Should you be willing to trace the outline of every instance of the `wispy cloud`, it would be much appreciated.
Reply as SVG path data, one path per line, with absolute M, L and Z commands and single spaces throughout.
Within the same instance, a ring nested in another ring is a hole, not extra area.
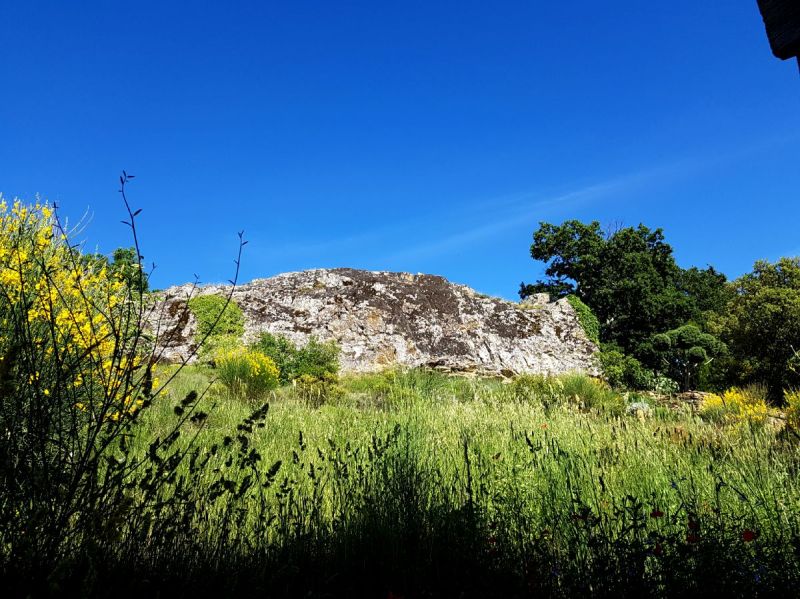
M 478 241 L 494 238 L 521 225 L 534 223 L 545 215 L 547 211 L 560 205 L 588 203 L 611 197 L 618 197 L 673 180 L 689 177 L 715 167 L 738 162 L 751 156 L 797 140 L 798 136 L 793 134 L 759 140 L 753 144 L 740 146 L 726 152 L 706 152 L 700 155 L 686 157 L 599 182 L 578 187 L 572 190 L 559 193 L 525 192 L 490 200 L 483 203 L 496 217 L 492 222 L 457 232 L 390 254 L 386 260 L 397 260 L 427 258 L 456 251 Z
M 501 216 L 488 223 L 448 235 L 435 241 L 422 243 L 387 256 L 387 260 L 397 260 L 427 258 L 455 251 L 478 241 L 492 238 L 521 225 L 528 224 L 542 218 L 547 210 L 560 205 L 584 203 L 598 200 L 634 190 L 667 172 L 664 168 L 657 168 L 589 185 L 561 193 L 547 196 L 541 193 L 518 194 L 515 199 L 507 199 L 501 206 Z M 491 206 L 496 215 L 498 206 L 492 202 L 488 202 L 486 206 Z
M 492 219 L 476 226 L 464 226 L 464 220 L 448 219 L 444 214 L 418 214 L 402 221 L 396 221 L 391 225 L 320 241 L 281 243 L 279 253 L 283 258 L 305 259 L 312 258 L 317 259 L 352 251 L 369 252 L 370 260 L 381 263 L 427 258 L 454 252 L 480 241 L 495 238 L 522 225 L 534 223 L 546 217 L 560 206 L 574 206 L 598 201 L 607 198 L 618 198 L 674 180 L 690 177 L 713 168 L 737 162 L 751 156 L 797 140 L 797 134 L 760 140 L 750 145 L 741 145 L 724 152 L 716 152 L 711 150 L 596 182 L 559 190 L 532 190 L 464 203 L 459 206 L 459 213 Z M 435 238 L 404 247 L 408 239 L 416 236 L 417 232 L 429 229 L 432 222 L 452 222 L 454 226 L 449 229 L 441 226 L 435 233 Z M 399 250 L 382 253 L 381 249 L 403 247 Z
M 440 237 L 436 241 L 420 243 L 409 248 L 387 254 L 373 255 L 376 260 L 389 261 L 423 257 L 449 252 L 481 239 L 490 238 L 521 224 L 528 223 L 545 209 L 551 206 L 603 198 L 635 186 L 653 174 L 639 173 L 573 190 L 549 195 L 540 191 L 522 192 L 470 203 L 460 207 L 463 212 L 491 215 L 493 220 L 486 224 Z M 290 257 L 297 259 L 322 257 L 348 251 L 399 245 L 413 233 L 443 217 L 424 214 L 401 221 L 387 227 L 375 228 L 370 231 L 319 241 L 280 243 L 280 255 L 285 258 Z

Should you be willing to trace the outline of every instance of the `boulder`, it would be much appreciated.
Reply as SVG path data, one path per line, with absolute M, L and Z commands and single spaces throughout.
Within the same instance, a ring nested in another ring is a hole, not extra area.
M 571 305 L 565 300 L 550 302 L 546 294 L 522 304 L 487 296 L 436 275 L 368 271 L 340 268 L 287 273 L 241 285 L 233 289 L 233 298 L 245 315 L 244 343 L 255 340 L 262 331 L 287 337 L 301 346 L 313 335 L 323 341 L 334 340 L 341 346 L 340 366 L 344 372 L 370 372 L 392 367 L 428 367 L 452 372 L 510 376 L 521 373 L 548 373 L 581 372 L 599 374 L 593 358 L 598 348 L 586 336 Z M 210 285 L 199 287 L 184 285 L 162 291 L 148 325 L 156 334 L 158 348 L 164 360 L 193 362 L 195 321 L 185 304 L 192 294 L 229 294 L 230 286 Z

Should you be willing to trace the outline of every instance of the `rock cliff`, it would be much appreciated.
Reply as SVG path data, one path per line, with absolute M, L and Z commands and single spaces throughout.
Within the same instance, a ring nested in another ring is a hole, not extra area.
M 243 284 L 234 290 L 233 297 L 245 315 L 245 342 L 255 339 L 261 331 L 285 335 L 298 345 L 303 345 L 312 334 L 323 340 L 336 340 L 341 347 L 341 366 L 343 371 L 374 371 L 393 366 L 429 367 L 458 372 L 508 376 L 520 373 L 597 372 L 592 358 L 597 348 L 586 336 L 571 305 L 565 300 L 548 303 L 546 294 L 520 304 L 482 295 L 465 286 L 451 283 L 441 276 L 346 269 L 321 269 L 280 275 Z M 156 329 L 164 358 L 171 361 L 191 360 L 194 340 L 195 319 L 185 308 L 189 294 L 228 293 L 231 287 L 210 285 L 194 289 L 189 284 L 164 290 L 154 312 L 151 326 Z

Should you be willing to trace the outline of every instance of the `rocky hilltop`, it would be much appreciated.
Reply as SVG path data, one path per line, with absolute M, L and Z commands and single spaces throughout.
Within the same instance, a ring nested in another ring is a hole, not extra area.
M 597 373 L 592 358 L 597 348 L 586 336 L 571 305 L 565 299 L 550 303 L 545 295 L 539 295 L 531 301 L 516 303 L 480 294 L 468 287 L 451 283 L 441 276 L 387 272 L 374 272 L 340 268 L 288 273 L 243 284 L 234 290 L 233 297 L 245 315 L 245 341 L 254 340 L 262 330 L 284 335 L 300 346 L 313 334 L 322 340 L 336 340 L 341 347 L 341 366 L 343 371 L 374 371 L 397 365 L 409 367 L 425 366 L 450 371 L 509 376 L 520 373 L 558 373 L 572 371 Z M 184 285 L 165 290 L 155 312 L 153 326 L 158 328 L 163 357 L 171 361 L 191 360 L 195 326 L 194 318 L 185 308 L 189 294 L 228 293 L 231 287 L 210 285 L 197 288 Z

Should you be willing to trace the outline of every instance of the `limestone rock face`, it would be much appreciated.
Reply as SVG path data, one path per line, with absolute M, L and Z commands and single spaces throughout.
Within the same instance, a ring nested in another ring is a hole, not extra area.
M 334 340 L 341 346 L 340 363 L 343 372 L 370 372 L 393 366 L 415 367 L 422 366 L 456 372 L 508 376 L 521 373 L 557 373 L 577 371 L 598 374 L 592 357 L 598 348 L 585 335 L 570 304 L 565 299 L 550 303 L 546 297 L 537 296 L 530 302 L 519 304 L 482 295 L 465 286 L 451 283 L 441 276 L 346 269 L 321 269 L 280 275 L 243 284 L 234 290 L 233 297 L 245 315 L 245 342 L 255 340 L 262 331 L 288 336 L 296 345 L 303 345 L 312 334 L 323 341 Z M 195 320 L 185 308 L 189 294 L 229 293 L 230 286 L 206 286 L 194 289 L 185 285 L 165 290 L 151 320 L 163 357 L 171 361 L 193 360 Z

